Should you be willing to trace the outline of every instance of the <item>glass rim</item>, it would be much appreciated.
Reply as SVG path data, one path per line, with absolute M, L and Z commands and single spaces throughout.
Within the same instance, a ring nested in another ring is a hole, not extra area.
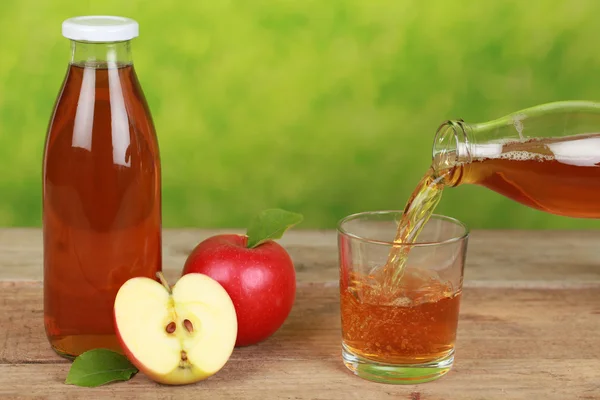
M 343 235 L 366 243 L 396 247 L 429 247 L 455 243 L 467 239 L 470 235 L 470 228 L 463 222 L 455 218 L 441 214 L 432 214 L 429 220 L 434 219 L 443 220 L 459 226 L 463 228 L 463 231 L 461 235 L 456 235 L 444 240 L 420 242 L 419 241 L 408 243 L 396 243 L 392 241 L 386 241 L 367 238 L 350 232 L 342 227 L 343 224 L 352 220 L 356 220 L 368 215 L 398 214 L 402 215 L 404 211 L 398 210 L 379 210 L 375 211 L 367 211 L 351 214 L 338 221 L 337 226 L 337 232 Z

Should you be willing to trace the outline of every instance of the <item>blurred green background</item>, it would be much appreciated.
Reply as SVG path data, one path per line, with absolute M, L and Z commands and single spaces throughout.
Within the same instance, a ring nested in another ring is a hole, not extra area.
M 0 226 L 40 226 L 41 209 L 41 160 L 47 124 L 69 59 L 69 41 L 60 35 L 62 20 L 84 14 L 116 14 L 134 18 L 140 22 L 140 37 L 133 42 L 137 72 L 152 110 L 159 137 L 163 169 L 164 227 L 243 227 L 254 213 L 264 208 L 281 207 L 305 214 L 304 228 L 332 228 L 343 215 L 364 210 L 401 208 L 429 163 L 434 132 L 442 120 L 460 117 L 471 123 L 485 121 L 536 104 L 565 99 L 599 99 L 600 52 L 597 47 L 599 0 L 485 0 L 250 0 L 105 0 L 101 1 L 39 0 L 4 0 L 0 20 Z M 600 221 L 572 219 L 543 214 L 476 186 L 447 189 L 438 211 L 460 218 L 475 228 L 567 228 L 600 227 Z

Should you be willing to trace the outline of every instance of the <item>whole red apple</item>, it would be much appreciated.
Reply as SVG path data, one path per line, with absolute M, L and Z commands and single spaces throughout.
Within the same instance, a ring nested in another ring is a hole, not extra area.
M 210 276 L 223 286 L 233 301 L 238 321 L 238 330 L 236 346 L 245 346 L 257 343 L 269 337 L 279 329 L 291 311 L 295 298 L 296 286 L 295 271 L 292 260 L 284 248 L 271 239 L 253 248 L 246 248 L 248 236 L 235 234 L 223 234 L 211 237 L 199 243 L 189 255 L 184 266 L 183 274 L 200 273 Z

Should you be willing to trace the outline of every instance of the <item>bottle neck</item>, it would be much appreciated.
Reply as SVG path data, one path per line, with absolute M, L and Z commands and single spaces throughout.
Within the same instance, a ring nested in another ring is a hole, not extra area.
M 432 155 L 432 167 L 436 176 L 446 175 L 449 178 L 447 184 L 452 185 L 454 180 L 456 179 L 455 174 L 458 166 L 461 166 L 472 161 L 471 147 L 473 143 L 472 127 L 461 120 L 448 120 L 441 124 L 436 133 L 433 144 Z
M 71 41 L 71 64 L 89 68 L 116 68 L 133 64 L 130 41 L 98 43 L 75 41 Z

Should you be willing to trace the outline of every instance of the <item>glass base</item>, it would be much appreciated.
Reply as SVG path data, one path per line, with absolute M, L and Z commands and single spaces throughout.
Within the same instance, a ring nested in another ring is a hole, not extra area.
M 403 365 L 382 363 L 363 358 L 354 354 L 342 343 L 342 356 L 345 366 L 356 375 L 366 380 L 383 383 L 394 384 L 416 384 L 428 382 L 435 380 L 443 376 L 450 371 L 453 365 L 454 357 L 454 349 L 446 357 L 422 364 L 405 364 Z

